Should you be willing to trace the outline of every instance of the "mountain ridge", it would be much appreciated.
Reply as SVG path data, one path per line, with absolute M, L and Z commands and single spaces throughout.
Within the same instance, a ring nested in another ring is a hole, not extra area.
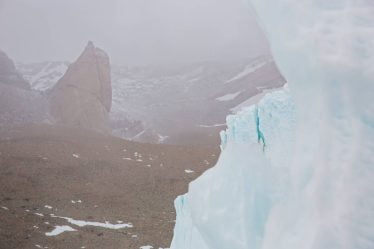
M 112 132 L 117 136 L 130 140 L 142 142 L 180 144 L 219 144 L 218 132 L 225 126 L 215 126 L 224 123 L 226 116 L 249 99 L 270 89 L 278 88 L 284 85 L 285 81 L 275 65 L 271 56 L 265 55 L 260 57 L 234 60 L 226 62 L 210 60 L 190 63 L 184 63 L 172 65 L 142 66 L 131 67 L 127 66 L 111 65 L 111 74 L 113 94 L 112 107 L 110 114 L 110 119 Z M 32 64 L 18 64 L 19 70 L 28 77 L 36 80 L 31 83 L 35 90 L 42 89 L 47 94 L 54 85 L 56 78 L 62 67 L 66 69 L 68 63 L 64 62 L 45 63 L 45 67 L 55 66 L 57 70 L 48 69 L 31 70 Z M 44 78 L 32 77 L 39 74 L 44 71 L 50 72 Z

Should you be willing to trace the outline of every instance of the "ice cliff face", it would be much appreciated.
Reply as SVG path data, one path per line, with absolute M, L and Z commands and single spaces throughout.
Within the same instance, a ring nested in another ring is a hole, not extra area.
M 221 133 L 222 143 L 222 153 L 217 165 L 191 184 L 187 195 L 179 197 L 175 202 L 177 213 L 177 222 L 172 248 L 197 248 L 201 249 L 220 248 L 260 248 L 261 240 L 265 232 L 265 224 L 272 206 L 280 200 L 290 188 L 287 182 L 288 174 L 286 166 L 289 162 L 287 157 L 293 140 L 295 125 L 295 112 L 294 103 L 287 89 L 266 95 L 258 105 L 249 107 L 234 115 L 227 118 L 228 129 Z M 282 149 L 273 145 L 282 143 Z
M 371 1 L 357 0 L 312 1 L 302 0 L 252 0 L 253 4 L 270 41 L 276 62 L 289 83 L 289 89 L 269 94 L 257 104 L 227 119 L 228 129 L 222 133 L 222 153 L 217 165 L 190 185 L 189 193 L 176 199 L 177 221 L 171 249 L 246 249 L 250 248 L 283 249 L 297 248 L 302 249 L 365 249 L 374 248 L 374 158 L 373 154 L 374 148 L 374 71 L 373 67 L 374 23 L 374 5 Z

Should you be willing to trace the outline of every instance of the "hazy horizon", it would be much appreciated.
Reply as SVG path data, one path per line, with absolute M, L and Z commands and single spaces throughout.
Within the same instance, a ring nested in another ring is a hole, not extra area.
M 113 64 L 130 65 L 139 65 L 162 64 L 208 60 L 229 60 L 257 56 L 268 52 L 268 45 L 254 18 L 244 6 L 244 0 L 223 0 L 219 1 L 207 0 L 192 0 L 181 2 L 176 2 L 172 0 L 160 0 L 156 2 L 141 0 L 134 2 L 127 0 L 110 0 L 106 1 L 92 0 L 68 0 L 63 2 L 56 0 L 0 0 L 0 49 L 4 51 L 13 59 L 18 62 L 57 61 L 73 61 L 80 54 L 88 40 L 92 40 L 96 45 L 104 49 L 110 56 Z

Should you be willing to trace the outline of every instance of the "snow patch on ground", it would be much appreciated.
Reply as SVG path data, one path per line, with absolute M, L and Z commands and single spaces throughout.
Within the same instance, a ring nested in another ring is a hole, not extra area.
M 144 130 L 140 132 L 134 136 L 129 140 L 132 140 L 138 138 L 142 135 L 145 134 L 146 130 Z
M 161 143 L 166 142 L 164 141 L 170 137 L 168 136 L 164 136 L 160 134 L 157 134 L 158 138 L 158 142 Z
M 273 88 L 275 89 L 266 90 L 262 90 L 262 92 L 248 99 L 236 106 L 230 109 L 232 113 L 237 113 L 243 109 L 243 108 L 248 107 L 252 105 L 256 104 L 268 93 L 270 93 L 278 90 L 281 88 Z
M 221 101 L 227 101 L 234 100 L 237 96 L 241 94 L 241 92 L 237 92 L 235 93 L 227 94 L 223 96 L 216 98 L 216 100 Z
M 46 236 L 56 236 L 65 232 L 71 231 L 69 232 L 78 231 L 73 228 L 69 226 L 63 225 L 65 226 L 55 226 L 54 230 L 53 230 L 50 232 L 45 233 Z
M 253 73 L 258 70 L 264 66 L 268 63 L 268 61 L 264 61 L 264 62 L 259 63 L 255 65 L 251 64 L 252 65 L 247 65 L 244 69 L 244 70 L 234 77 L 225 82 L 228 83 L 241 79 L 250 74 Z
M 64 219 L 70 223 L 77 226 L 81 227 L 90 226 L 100 227 L 104 228 L 117 230 L 118 229 L 127 228 L 131 228 L 133 227 L 132 223 L 116 224 L 112 224 L 106 221 L 105 223 L 98 222 L 94 222 L 81 220 L 76 220 L 72 218 L 66 217 L 57 216 L 51 215 L 52 217 Z

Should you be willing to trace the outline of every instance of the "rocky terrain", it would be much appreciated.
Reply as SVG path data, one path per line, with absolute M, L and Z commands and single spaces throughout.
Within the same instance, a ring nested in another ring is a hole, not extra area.
M 224 129 L 226 116 L 243 103 L 254 96 L 261 93 L 265 90 L 282 86 L 284 82 L 271 58 L 265 56 L 243 60 L 223 62 L 210 61 L 179 65 L 151 67 L 127 70 L 120 67 L 113 67 L 113 108 L 111 114 L 114 133 L 123 137 L 137 141 L 158 142 L 173 144 L 189 144 L 218 143 L 218 131 Z M 119 125 L 121 120 L 127 120 L 140 121 L 143 126 L 137 126 L 138 130 L 133 129 L 129 132 Z
M 144 246 L 152 246 L 156 248 L 167 248 L 170 244 L 175 218 L 173 201 L 178 195 L 187 191 L 187 184 L 216 162 L 219 152 L 218 147 L 177 146 L 142 144 L 127 141 L 86 130 L 61 126 L 31 126 L 3 131 L 0 136 L 0 248 L 8 249 L 39 248 L 63 248 L 138 249 Z

